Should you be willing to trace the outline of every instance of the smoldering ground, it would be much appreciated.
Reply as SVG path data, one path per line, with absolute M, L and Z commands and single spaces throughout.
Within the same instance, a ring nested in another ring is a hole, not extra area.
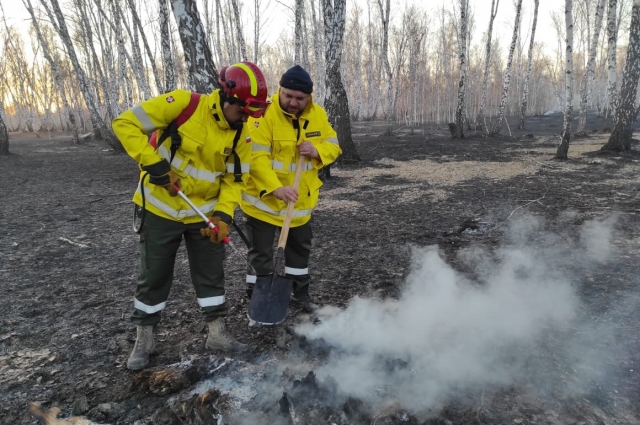
M 330 381 L 343 397 L 357 397 L 376 410 L 387 404 L 399 404 L 411 412 L 423 415 L 454 399 L 478 390 L 489 391 L 506 386 L 521 386 L 534 397 L 584 394 L 606 384 L 607 378 L 625 371 L 607 359 L 619 358 L 625 348 L 620 345 L 627 312 L 639 305 L 635 297 L 610 301 L 610 308 L 585 305 L 580 296 L 580 289 L 590 272 L 615 262 L 618 215 L 601 220 L 584 222 L 575 233 L 553 233 L 545 231 L 546 223 L 538 218 L 528 217 L 512 222 L 506 231 L 506 244 L 490 252 L 483 248 L 462 250 L 457 257 L 469 272 L 461 273 L 445 262 L 435 246 L 414 248 L 411 270 L 400 297 L 393 300 L 354 298 L 344 310 L 326 308 L 321 313 L 321 323 L 297 326 L 297 332 L 312 341 L 320 341 L 332 348 L 328 361 L 314 369 L 318 379 Z

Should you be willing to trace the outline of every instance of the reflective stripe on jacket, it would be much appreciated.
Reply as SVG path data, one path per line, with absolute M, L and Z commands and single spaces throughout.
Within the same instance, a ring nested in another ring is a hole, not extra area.
M 318 152 L 321 159 L 306 159 L 298 191 L 298 200 L 295 205 L 291 227 L 300 226 L 308 222 L 318 201 L 319 191 L 322 183 L 318 176 L 318 172 L 324 164 L 331 164 L 341 153 L 336 133 L 329 123 L 326 111 L 311 100 L 299 118 L 284 111 L 279 105 L 278 92 L 272 98 L 272 104 L 261 119 L 250 119 L 248 124 L 253 142 L 250 177 L 247 183 L 247 189 L 242 198 L 241 207 L 244 213 L 255 218 L 282 227 L 287 204 L 271 194 L 277 188 L 293 184 L 296 165 L 299 155 L 296 145 L 304 141 L 312 141 Z
M 234 182 L 234 157 L 232 150 L 236 130 L 231 129 L 223 114 L 218 89 L 209 95 L 201 95 L 198 105 L 191 117 L 179 127 L 178 131 L 183 140 L 171 163 L 171 168 L 180 178 L 182 191 L 207 216 L 216 209 L 232 217 L 240 201 L 250 171 L 251 139 L 245 124 L 235 149 L 241 161 L 242 182 Z M 113 121 L 112 126 L 116 135 L 129 155 L 141 165 L 151 165 L 163 159 L 170 160 L 170 137 L 156 150 L 148 141 L 148 135 L 155 131 L 162 132 L 188 105 L 191 92 L 182 90 L 176 90 L 145 101 L 124 112 Z M 156 215 L 185 223 L 203 221 L 180 197 L 171 197 L 166 189 L 149 183 L 147 177 L 144 182 L 146 209 Z M 143 205 L 140 184 L 132 200 L 139 205 Z

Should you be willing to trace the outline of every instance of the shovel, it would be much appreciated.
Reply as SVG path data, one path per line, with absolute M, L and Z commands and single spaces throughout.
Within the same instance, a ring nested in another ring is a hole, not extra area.
M 274 325 L 280 323 L 285 319 L 292 290 L 293 284 L 292 280 L 279 274 L 283 267 L 284 253 L 295 202 L 289 201 L 287 207 L 283 224 L 280 233 L 274 265 L 274 273 L 270 276 L 259 276 L 254 286 L 250 302 L 248 315 L 250 319 L 263 325 Z M 296 170 L 294 178 L 293 187 L 297 189 L 299 184 L 304 163 L 305 157 L 300 155 L 296 165 Z
M 204 220 L 206 225 L 217 233 L 218 229 L 209 218 L 206 217 L 192 202 L 180 189 L 177 185 L 173 187 L 176 191 L 178 196 L 180 196 L 197 214 Z M 230 240 L 229 235 L 223 239 L 224 244 L 230 244 Z

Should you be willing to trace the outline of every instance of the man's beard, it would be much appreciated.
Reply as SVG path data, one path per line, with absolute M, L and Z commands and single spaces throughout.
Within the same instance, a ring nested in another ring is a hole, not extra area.
M 236 130 L 241 130 L 243 127 L 244 122 L 239 120 L 239 121 L 228 122 L 231 129 Z

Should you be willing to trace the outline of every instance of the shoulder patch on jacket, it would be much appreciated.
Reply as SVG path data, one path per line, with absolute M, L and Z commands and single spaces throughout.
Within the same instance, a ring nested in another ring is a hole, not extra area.
M 259 122 L 257 121 L 254 122 L 254 127 L 257 127 L 255 128 L 259 127 Z
M 307 137 L 314 137 L 321 136 L 321 132 L 319 131 L 313 131 L 315 132 L 311 132 L 305 133 L 306 138 Z
M 170 103 L 174 102 L 175 100 L 176 99 L 172 96 L 168 96 L 166 99 L 167 102 Z
M 245 142 L 247 143 L 251 143 L 252 141 L 251 137 L 249 136 L 245 138 Z

